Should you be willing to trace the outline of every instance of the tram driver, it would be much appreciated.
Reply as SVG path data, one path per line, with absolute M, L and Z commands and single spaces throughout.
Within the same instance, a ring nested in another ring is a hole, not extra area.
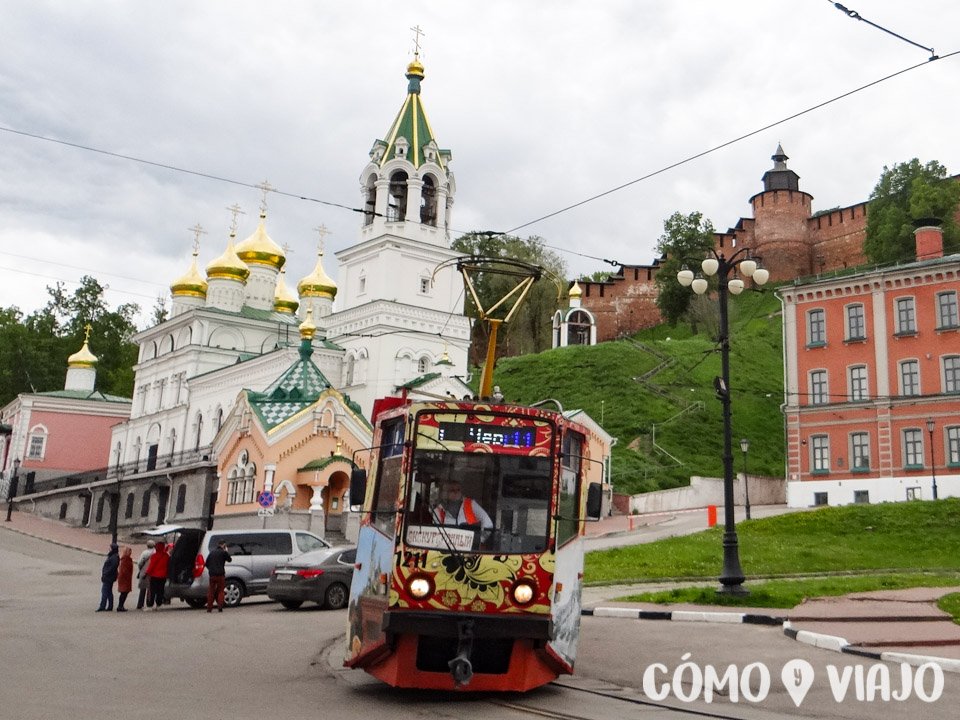
M 481 541 L 486 543 L 493 529 L 493 523 L 489 515 L 477 501 L 472 498 L 463 496 L 461 484 L 457 479 L 446 479 L 440 485 L 439 501 L 432 511 L 438 524 L 475 528 L 481 530 Z

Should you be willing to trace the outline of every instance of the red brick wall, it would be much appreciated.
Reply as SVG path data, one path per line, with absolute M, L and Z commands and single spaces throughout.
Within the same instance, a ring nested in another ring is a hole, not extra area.
M 597 341 L 601 342 L 615 339 L 659 324 L 663 321 L 655 301 L 658 293 L 654 279 L 657 271 L 656 266 L 626 265 L 619 268 L 618 273 L 605 282 L 579 282 L 582 290 L 581 305 L 595 315 L 597 323 Z
M 755 221 L 753 246 L 756 254 L 763 258 L 764 267 L 769 270 L 771 281 L 786 280 L 811 274 L 809 237 L 807 222 L 811 212 L 812 196 L 801 191 L 776 190 L 760 193 L 751 198 Z

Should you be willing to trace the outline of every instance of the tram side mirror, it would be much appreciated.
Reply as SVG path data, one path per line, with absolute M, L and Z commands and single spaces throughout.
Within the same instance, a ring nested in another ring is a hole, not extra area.
M 586 510 L 587 519 L 598 520 L 601 518 L 602 508 L 602 486 L 598 483 L 591 483 L 588 487 Z
M 354 467 L 351 473 L 350 486 L 350 506 L 362 505 L 364 501 L 366 492 L 367 472 L 364 468 Z

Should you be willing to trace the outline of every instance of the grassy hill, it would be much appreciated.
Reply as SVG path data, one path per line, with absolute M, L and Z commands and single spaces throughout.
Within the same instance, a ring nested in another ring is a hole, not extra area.
M 583 408 L 619 441 L 613 450 L 613 481 L 616 492 L 632 493 L 686 485 L 691 475 L 722 476 L 722 407 L 713 390 L 713 378 L 720 375 L 720 354 L 712 331 L 703 329 L 695 335 L 689 325 L 661 326 L 627 339 L 588 347 L 559 348 L 532 355 L 499 359 L 493 379 L 509 401 L 527 403 L 554 397 L 567 409 Z M 784 433 L 780 406 L 783 396 L 780 302 L 770 293 L 746 293 L 730 300 L 731 378 L 735 469 L 742 471 L 742 456 L 738 444 L 740 437 L 750 438 L 749 472 L 782 476 L 784 464 Z

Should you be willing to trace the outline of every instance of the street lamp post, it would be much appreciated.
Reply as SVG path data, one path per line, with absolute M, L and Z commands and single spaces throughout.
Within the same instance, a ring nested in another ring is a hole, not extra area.
M 934 437 L 935 421 L 930 417 L 926 422 L 926 426 L 928 430 L 930 442 L 930 454 L 932 478 L 932 491 L 934 500 L 938 500 L 938 492 L 936 476 L 935 459 Z
M 704 276 L 718 276 L 718 297 L 720 322 L 719 341 L 721 352 L 721 377 L 716 379 L 715 386 L 722 405 L 723 428 L 724 508 L 723 565 L 719 579 L 721 586 L 717 592 L 734 595 L 748 594 L 748 590 L 743 587 L 744 577 L 740 562 L 734 512 L 732 437 L 729 360 L 728 293 L 739 295 L 745 287 L 743 280 L 736 276 L 736 271 L 760 285 L 765 284 L 769 278 L 769 272 L 759 267 L 756 261 L 748 256 L 749 250 L 745 248 L 734 253 L 730 258 L 711 249 L 711 255 L 702 261 L 701 266 Z M 708 280 L 684 267 L 676 276 L 681 286 L 690 287 L 700 296 L 708 290 Z
M 8 489 L 7 503 L 6 522 L 10 522 L 12 516 L 13 500 L 16 495 L 18 488 L 18 472 L 21 462 L 19 458 L 13 459 L 13 472 Z
M 747 520 L 751 519 L 751 509 L 749 495 L 749 486 L 747 470 L 747 458 L 750 444 L 749 439 L 743 437 L 740 441 L 740 448 L 743 454 L 744 480 L 745 508 L 745 515 Z

